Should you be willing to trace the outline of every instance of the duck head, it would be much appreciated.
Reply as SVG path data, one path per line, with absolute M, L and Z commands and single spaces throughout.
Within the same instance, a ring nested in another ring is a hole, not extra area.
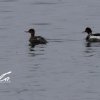
M 87 27 L 86 28 L 84 32 L 88 33 L 90 36 L 92 33 L 92 32 L 91 28 Z
M 30 33 L 33 38 L 35 35 L 35 30 L 34 29 L 30 29 L 27 31 L 26 32 Z

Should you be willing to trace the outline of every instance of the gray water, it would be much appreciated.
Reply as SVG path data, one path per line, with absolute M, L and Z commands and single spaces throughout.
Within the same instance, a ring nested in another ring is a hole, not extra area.
M 0 0 L 0 75 L 9 71 L 13 72 L 8 76 L 12 79 L 10 83 L 0 83 L 0 100 L 100 100 L 100 43 L 87 44 L 85 40 L 86 34 L 81 33 L 88 26 L 92 28 L 94 32 L 100 32 L 100 0 Z M 36 34 L 45 37 L 48 41 L 48 45 L 38 45 L 33 48 L 28 45 L 29 44 L 28 40 L 30 35 L 24 32 L 30 28 L 35 28 Z

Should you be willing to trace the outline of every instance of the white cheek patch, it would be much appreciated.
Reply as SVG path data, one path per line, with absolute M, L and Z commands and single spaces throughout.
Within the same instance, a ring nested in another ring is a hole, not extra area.
M 90 39 L 100 39 L 100 36 L 90 36 Z

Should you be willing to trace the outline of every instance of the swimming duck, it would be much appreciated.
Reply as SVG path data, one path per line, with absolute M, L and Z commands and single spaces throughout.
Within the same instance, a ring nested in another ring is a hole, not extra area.
M 31 36 L 29 40 L 31 46 L 32 45 L 45 44 L 47 43 L 47 40 L 44 38 L 40 36 L 35 36 L 35 30 L 34 29 L 30 29 L 27 31 L 25 31 L 31 34 Z
M 92 34 L 92 29 L 89 27 L 87 27 L 84 32 L 88 33 L 87 38 L 86 36 L 86 41 L 91 42 L 100 42 L 100 33 L 98 33 Z

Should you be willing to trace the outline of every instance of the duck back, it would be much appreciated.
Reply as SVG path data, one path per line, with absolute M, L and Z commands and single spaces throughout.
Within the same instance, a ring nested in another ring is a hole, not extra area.
M 40 44 L 46 44 L 47 43 L 46 39 L 40 36 L 37 36 L 33 37 L 32 39 L 32 36 L 29 40 L 30 43 L 35 45 Z

